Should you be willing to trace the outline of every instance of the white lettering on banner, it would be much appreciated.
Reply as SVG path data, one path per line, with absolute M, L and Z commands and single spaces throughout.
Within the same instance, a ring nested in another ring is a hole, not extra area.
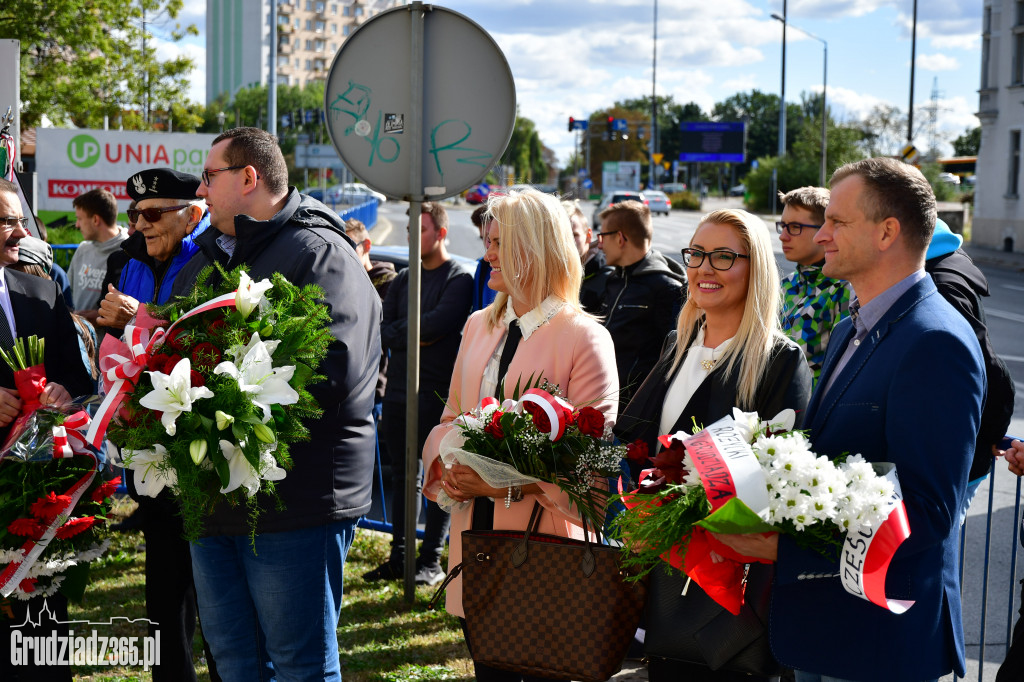
M 48 183 L 48 196 L 54 198 L 64 198 L 73 199 L 78 196 L 93 189 L 100 188 L 108 190 L 119 200 L 130 200 L 124 181 L 99 181 L 67 179 L 50 179 Z
M 755 455 L 745 440 L 731 417 L 724 417 L 694 436 L 681 437 L 701 477 L 713 508 L 716 509 L 735 495 L 763 519 L 767 518 L 769 503 L 766 480 Z

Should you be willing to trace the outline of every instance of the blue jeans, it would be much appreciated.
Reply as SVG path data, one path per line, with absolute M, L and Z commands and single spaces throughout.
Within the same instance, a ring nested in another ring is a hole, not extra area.
M 221 536 L 204 538 L 191 544 L 193 572 L 202 625 L 223 682 L 286 682 L 316 680 L 340 682 L 341 675 L 336 633 L 342 600 L 344 564 L 354 537 L 356 518 L 325 525 L 284 532 L 257 534 L 254 553 L 248 536 Z
M 854 682 L 843 678 L 839 678 L 796 670 L 794 670 L 796 682 Z M 938 682 L 934 680 L 930 682 Z M 919 681 L 911 681 L 915 682 Z

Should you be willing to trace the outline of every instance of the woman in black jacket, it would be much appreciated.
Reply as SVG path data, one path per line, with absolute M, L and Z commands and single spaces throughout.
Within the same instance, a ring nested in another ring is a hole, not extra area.
M 668 336 L 661 358 L 623 412 L 614 430 L 623 442 L 645 441 L 652 455 L 656 452 L 658 435 L 692 430 L 694 423 L 704 427 L 731 413 L 734 406 L 768 419 L 787 408 L 797 410 L 797 427 L 810 396 L 811 373 L 798 346 L 782 334 L 779 323 L 780 282 L 767 227 L 760 219 L 742 210 L 717 210 L 704 217 L 682 257 L 687 268 L 689 296 L 679 316 L 676 330 Z M 648 600 L 647 650 L 651 680 L 758 680 L 740 672 L 754 656 L 767 653 L 767 632 L 757 622 L 753 626 L 742 617 L 734 617 L 711 600 L 696 584 L 690 583 L 684 591 L 685 577 L 655 569 Z M 752 565 L 752 575 L 771 571 L 770 565 Z M 751 585 L 763 577 L 770 583 L 770 576 L 751 575 Z M 655 614 L 673 613 L 672 623 Z M 748 601 L 755 596 L 748 589 Z

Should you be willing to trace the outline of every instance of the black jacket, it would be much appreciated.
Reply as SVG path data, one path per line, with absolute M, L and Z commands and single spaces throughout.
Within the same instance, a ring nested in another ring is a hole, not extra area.
M 988 335 L 984 311 L 980 297 L 989 295 L 988 284 L 984 275 L 962 249 L 927 260 L 924 268 L 930 274 L 940 294 L 968 321 L 975 332 L 981 347 L 986 369 L 987 391 L 976 445 L 975 456 L 969 474 L 969 480 L 973 480 L 987 473 L 990 469 L 992 454 L 991 446 L 998 443 L 1004 437 L 1013 415 L 1015 392 L 1014 383 L 1005 364 L 995 353 Z
M 620 388 L 620 405 L 625 405 L 657 362 L 660 350 L 668 333 L 675 328 L 676 320 L 686 298 L 686 276 L 673 269 L 663 255 L 652 248 L 640 261 L 625 267 L 617 267 L 607 281 L 603 308 L 604 324 L 614 341 Z
M 784 409 L 791 408 L 796 411 L 796 428 L 800 428 L 811 393 L 811 374 L 801 349 L 790 339 L 778 336 L 766 373 L 758 386 L 752 410 L 757 412 L 763 420 L 773 417 Z M 653 457 L 657 437 L 664 434 L 659 432 L 664 399 L 672 380 L 679 368 L 670 373 L 674 357 L 677 336 L 674 330 L 667 339 L 660 359 L 617 420 L 614 430 L 619 439 L 627 444 L 640 439 L 647 444 Z M 680 431 L 690 432 L 694 424 L 706 427 L 721 418 L 732 414 L 733 407 L 737 407 L 738 370 L 725 377 L 725 363 L 721 363 L 712 370 L 693 394 L 669 433 Z
M 324 412 L 323 418 L 309 423 L 311 440 L 290 446 L 294 467 L 276 487 L 285 505 L 285 510 L 268 509 L 260 516 L 258 533 L 293 530 L 361 516 L 370 510 L 375 450 L 375 433 L 372 412 L 381 351 L 380 338 L 381 303 L 349 238 L 345 235 L 343 222 L 323 204 L 291 188 L 283 209 L 269 221 L 257 221 L 241 214 L 235 218 L 236 245 L 231 258 L 215 243 L 221 232 L 211 228 L 196 240 L 201 249 L 175 279 L 175 294 L 188 290 L 201 270 L 216 260 L 229 270 L 244 263 L 251 278 L 258 280 L 279 272 L 296 285 L 316 284 L 325 290 L 324 302 L 331 311 L 330 333 L 336 338 L 319 370 L 328 379 L 309 388 Z M 206 535 L 240 535 L 249 533 L 246 506 L 232 508 L 222 503 L 206 521 Z
M 583 308 L 586 312 L 596 315 L 601 314 L 605 301 L 605 295 L 608 279 L 615 272 L 615 268 L 606 264 L 606 259 L 603 251 L 597 250 L 591 258 L 583 265 L 583 278 L 580 293 L 580 301 Z

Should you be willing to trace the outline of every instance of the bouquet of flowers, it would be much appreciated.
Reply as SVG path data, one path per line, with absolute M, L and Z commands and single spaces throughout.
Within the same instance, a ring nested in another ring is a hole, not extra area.
M 42 407 L 33 412 L 32 426 L 0 456 L 0 594 L 25 600 L 38 596 L 50 596 L 59 589 L 70 597 L 80 596 L 84 592 L 89 562 L 101 556 L 107 547 L 105 524 L 110 498 L 119 483 L 117 479 L 104 482 L 97 476 L 98 462 L 95 451 L 86 444 L 85 431 L 89 424 L 88 414 L 74 406 L 64 408 Z M 47 439 L 41 436 L 40 430 L 43 420 L 51 426 Z M 49 451 L 42 452 L 42 442 L 49 443 Z
M 0 347 L 0 357 L 12 370 L 16 389 L 22 402 L 22 407 L 19 415 L 12 424 L 1 449 L 0 454 L 7 454 L 14 450 L 14 455 L 24 460 L 48 459 L 52 450 L 52 428 L 59 425 L 61 419 L 60 412 L 48 409 L 41 409 L 40 397 L 47 384 L 44 365 L 45 340 L 33 335 L 26 338 L 18 337 L 9 353 Z
M 200 537 L 204 519 L 223 496 L 230 505 L 247 504 L 252 535 L 262 508 L 257 492 L 275 497 L 274 482 L 283 479 L 292 464 L 288 444 L 309 438 L 303 419 L 319 417 L 322 413 L 306 386 L 323 378 L 315 373 L 332 340 L 328 329 L 329 313 L 320 301 L 323 291 L 315 286 L 296 287 L 279 274 L 255 283 L 240 267 L 227 274 L 218 266 L 223 284 L 216 288 L 206 284 L 213 269 L 204 270 L 190 296 L 162 306 L 150 305 L 139 326 L 126 327 L 125 343 L 106 337 L 101 352 L 101 367 L 109 394 L 97 417 L 102 423 L 117 414 L 109 429 L 110 438 L 122 448 L 122 458 L 140 493 L 154 497 L 168 486 L 180 500 L 186 538 Z
M 559 388 L 542 381 L 536 388 L 529 388 L 532 377 L 521 397 L 499 401 L 492 397 L 484 398 L 479 407 L 456 418 L 456 427 L 441 440 L 440 451 L 442 463 L 447 466 L 457 463 L 472 467 L 490 486 L 501 488 L 543 482 L 557 484 L 568 496 L 572 504 L 599 529 L 603 526 L 608 493 L 606 488 L 595 484 L 597 478 L 619 476 L 619 464 L 626 451 L 625 447 L 617 446 L 601 412 L 590 406 L 576 408 L 558 396 Z M 458 504 L 442 491 L 438 495 L 437 504 L 449 510 Z M 513 395 L 520 394 L 518 384 Z
M 790 409 L 763 423 L 756 414 L 735 410 L 732 415 L 693 435 L 679 433 L 658 438 L 664 447 L 651 462 L 655 467 L 643 472 L 638 490 L 620 496 L 626 508 L 613 522 L 621 535 L 627 555 L 623 563 L 646 572 L 662 561 L 684 572 L 724 607 L 737 614 L 743 599 L 744 564 L 761 560 L 739 555 L 710 534 L 779 532 L 794 536 L 796 543 L 833 560 L 843 557 L 843 563 L 857 568 L 841 576 L 848 591 L 899 613 L 910 605 L 884 598 L 884 578 L 891 556 L 909 532 L 893 464 L 869 464 L 859 454 L 832 459 L 814 454 L 804 432 L 792 430 L 796 414 Z M 648 459 L 645 448 L 633 445 L 629 454 L 634 460 Z

